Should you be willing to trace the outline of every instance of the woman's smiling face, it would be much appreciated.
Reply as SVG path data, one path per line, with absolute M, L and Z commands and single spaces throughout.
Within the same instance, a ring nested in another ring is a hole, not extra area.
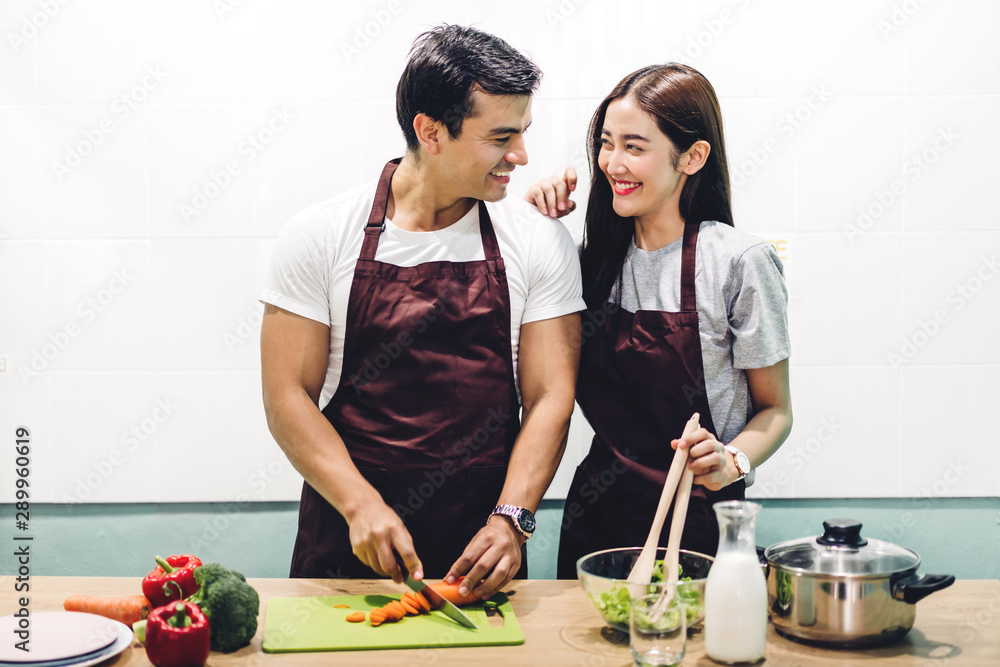
M 678 206 L 679 196 L 687 177 L 678 167 L 679 159 L 676 148 L 669 138 L 660 131 L 652 117 L 640 108 L 631 94 L 610 103 L 607 109 L 602 131 L 598 163 L 614 191 L 613 208 L 622 217 L 640 217 L 657 213 L 673 199 L 673 206 Z

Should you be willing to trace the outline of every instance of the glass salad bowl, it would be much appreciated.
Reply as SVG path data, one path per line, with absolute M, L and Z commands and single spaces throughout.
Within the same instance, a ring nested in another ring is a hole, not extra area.
M 641 551 L 641 547 L 624 547 L 595 552 L 580 558 L 577 563 L 577 574 L 585 593 L 608 625 L 623 632 L 629 632 L 629 604 L 631 594 L 627 578 Z M 688 629 L 699 623 L 704 619 L 704 596 L 707 574 L 713 562 L 713 557 L 691 551 L 679 550 L 680 578 L 678 583 L 679 593 L 685 603 Z M 655 593 L 663 584 L 662 562 L 666 554 L 666 548 L 658 548 L 656 556 L 657 565 L 651 581 L 643 586 L 646 593 Z

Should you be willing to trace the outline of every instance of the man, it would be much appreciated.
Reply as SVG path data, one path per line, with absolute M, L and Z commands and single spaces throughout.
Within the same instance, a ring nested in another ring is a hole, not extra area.
M 295 216 L 279 237 L 264 292 L 265 312 L 261 335 L 264 400 L 270 431 L 305 480 L 290 575 L 302 577 L 402 577 L 399 561 L 416 577 L 466 578 L 462 589 L 487 598 L 525 569 L 524 544 L 533 529 L 533 514 L 561 459 L 573 405 L 583 304 L 575 245 L 561 224 L 534 215 L 521 204 L 501 204 L 512 170 L 527 163 L 523 135 L 530 122 L 531 97 L 541 77 L 538 68 L 504 41 L 474 29 L 444 25 L 417 39 L 397 89 L 397 117 L 407 142 L 407 155 L 386 165 L 378 182 L 320 204 Z

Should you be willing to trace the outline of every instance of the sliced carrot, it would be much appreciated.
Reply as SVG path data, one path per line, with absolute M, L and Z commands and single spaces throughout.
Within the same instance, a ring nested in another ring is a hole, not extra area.
M 380 607 L 377 609 L 372 609 L 369 615 L 370 619 L 374 613 L 374 618 L 371 620 L 376 620 L 376 625 L 379 625 L 383 623 L 394 623 L 399 620 L 396 615 L 384 607 Z
M 344 608 L 349 609 L 350 607 L 349 605 L 345 604 L 338 604 L 333 606 L 335 607 L 333 608 Z
M 104 597 L 81 595 L 72 595 L 63 602 L 65 611 L 82 612 L 87 612 L 103 616 L 120 622 L 130 626 L 135 623 L 146 618 L 152 606 L 149 600 L 141 595 L 109 597 Z
M 380 608 L 375 608 L 370 611 L 369 615 L 369 619 L 373 627 L 376 627 L 386 621 L 387 615 L 384 609 Z
M 384 606 L 388 614 L 393 616 L 395 621 L 403 618 L 406 614 L 405 610 L 399 602 L 395 600 Z
M 400 604 L 404 610 L 407 615 L 418 615 L 420 612 L 418 607 L 412 602 L 408 598 L 404 598 L 400 600 Z
M 453 584 L 448 584 L 444 582 L 435 583 L 428 586 L 447 600 L 458 606 L 465 605 L 480 601 L 478 598 L 471 589 L 467 595 L 463 596 L 459 594 L 459 589 L 465 578 L 461 577 Z
M 363 622 L 366 617 L 365 613 L 360 611 L 356 611 L 351 613 L 346 616 L 346 620 L 349 622 L 356 623 Z
M 431 607 L 429 602 L 424 595 L 420 592 L 413 593 L 413 597 L 423 610 L 424 611 L 429 613 L 431 611 Z

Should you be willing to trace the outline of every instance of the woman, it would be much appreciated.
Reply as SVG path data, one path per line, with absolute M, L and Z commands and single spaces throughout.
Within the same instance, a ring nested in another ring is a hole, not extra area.
M 576 399 L 596 433 L 589 453 L 577 470 L 566 501 L 558 561 L 559 578 L 576 577 L 575 560 L 591 551 L 644 543 L 675 449 L 687 447 L 694 484 L 681 547 L 714 555 L 718 544 L 718 525 L 711 506 L 716 501 L 744 498 L 745 476 L 774 453 L 788 435 L 792 420 L 788 375 L 787 298 L 780 261 L 770 244 L 733 228 L 729 180 L 719 104 L 712 86 L 699 72 L 682 64 L 646 67 L 625 77 L 599 106 L 591 121 L 589 152 L 592 175 L 581 261 L 589 321 L 597 325 L 584 341 Z M 558 218 L 575 208 L 569 198 L 576 175 L 570 170 L 534 185 L 525 199 Z M 677 440 L 692 413 L 699 412 L 701 429 L 683 440 Z M 659 541 L 666 545 L 669 518 Z

